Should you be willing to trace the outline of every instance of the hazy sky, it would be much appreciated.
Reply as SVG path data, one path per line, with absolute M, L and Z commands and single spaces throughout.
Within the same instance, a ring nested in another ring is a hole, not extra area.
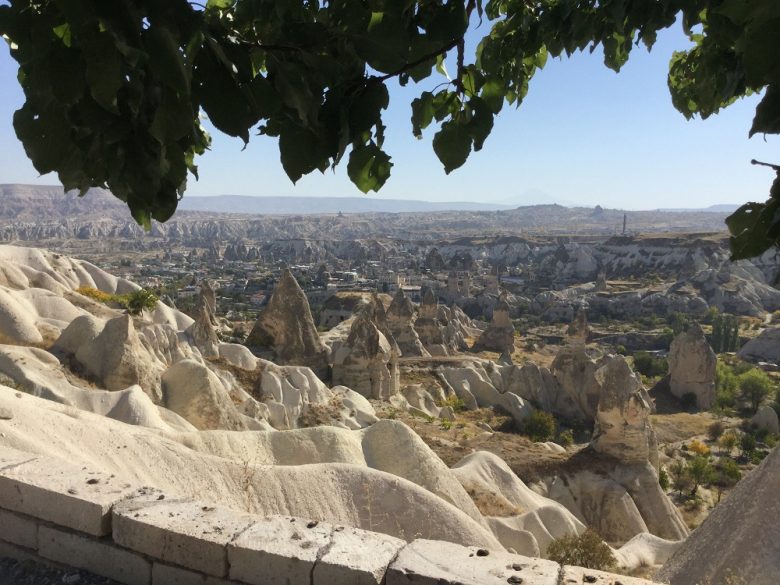
M 410 102 L 420 92 L 431 89 L 441 81 L 433 78 L 416 87 L 391 87 L 391 106 L 386 115 L 387 134 L 386 148 L 394 159 L 393 175 L 377 197 L 447 201 L 464 200 L 522 204 L 553 200 L 565 203 L 639 209 L 666 207 L 702 207 L 715 204 L 767 199 L 773 173 L 749 164 L 751 157 L 777 163 L 778 138 L 747 137 L 758 96 L 743 100 L 711 119 L 687 121 L 673 108 L 666 84 L 667 67 L 672 51 L 685 48 L 688 42 L 678 27 L 661 34 L 652 54 L 638 47 L 620 75 L 603 66 L 599 52 L 551 61 L 531 82 L 530 93 L 519 110 L 507 106 L 498 117 L 495 128 L 481 152 L 472 154 L 465 166 L 446 176 L 431 148 L 432 127 L 420 142 L 411 135 Z M 200 181 L 190 180 L 188 195 L 236 194 L 257 195 L 356 196 L 362 195 L 347 179 L 345 169 L 308 176 L 293 186 L 281 168 L 275 140 L 257 136 L 242 153 L 242 142 L 213 132 L 213 150 L 199 159 Z M 13 111 L 22 104 L 22 93 L 16 82 L 16 67 L 4 42 L 0 47 L 0 183 L 57 183 L 53 175 L 38 177 L 11 128 Z

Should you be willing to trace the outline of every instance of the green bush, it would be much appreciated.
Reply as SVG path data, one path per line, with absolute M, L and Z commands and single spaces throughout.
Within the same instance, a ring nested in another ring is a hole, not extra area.
M 543 442 L 551 440 L 555 436 L 556 422 L 554 417 L 549 413 L 540 410 L 536 410 L 523 421 L 521 432 L 530 438 L 533 442 Z
M 715 385 L 716 389 L 715 405 L 720 409 L 733 408 L 736 403 L 736 395 L 738 387 L 738 379 L 733 367 L 726 363 L 719 360 L 716 365 Z
M 591 529 L 587 529 L 582 535 L 568 535 L 553 541 L 547 547 L 547 558 L 562 565 L 574 565 L 596 570 L 608 570 L 614 567 L 617 561 L 608 545 L 602 540 L 598 534 Z
M 724 431 L 725 427 L 722 421 L 716 420 L 708 426 L 708 436 L 712 441 L 716 441 L 720 438 Z
M 666 359 L 661 357 L 655 357 L 644 351 L 640 351 L 635 353 L 633 357 L 634 361 L 634 369 L 647 377 L 661 377 L 666 375 L 668 371 L 668 364 Z
M 558 438 L 557 443 L 564 447 L 570 447 L 574 442 L 574 435 L 572 429 L 568 429 L 560 433 Z
M 627 350 L 625 346 L 621 344 L 619 344 L 615 346 L 615 352 L 619 355 L 623 355 L 623 356 L 627 355 Z
M 755 368 L 739 375 L 738 381 L 741 397 L 749 403 L 753 412 L 755 412 L 763 401 L 770 395 L 773 389 L 773 383 L 766 373 L 759 369 Z
M 138 315 L 144 310 L 148 310 L 150 311 L 154 309 L 159 299 L 153 292 L 148 289 L 142 288 L 131 293 L 125 296 L 125 307 L 131 314 Z
M 690 322 L 688 315 L 680 312 L 673 312 L 668 318 L 668 323 L 675 335 L 677 335 L 687 330 Z
M 743 455 L 749 456 L 756 448 L 757 443 L 755 437 L 748 433 L 744 433 L 740 439 L 740 447 Z

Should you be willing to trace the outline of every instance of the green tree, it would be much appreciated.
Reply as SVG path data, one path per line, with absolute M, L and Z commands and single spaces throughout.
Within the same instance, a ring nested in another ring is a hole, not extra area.
M 761 403 L 769 396 L 773 388 L 773 383 L 766 373 L 758 368 L 754 368 L 742 374 L 738 377 L 738 381 L 741 397 L 749 403 L 752 411 L 756 412 Z
M 597 570 L 608 570 L 614 567 L 617 562 L 610 548 L 593 529 L 588 529 L 580 535 L 567 535 L 553 541 L 547 546 L 547 557 L 551 560 L 563 564 L 580 566 Z
M 678 493 L 681 496 L 683 492 L 690 488 L 692 481 L 687 466 L 684 461 L 676 460 L 669 468 L 669 474 L 671 478 L 672 486 Z
M 152 219 L 166 221 L 175 211 L 189 174 L 197 175 L 195 160 L 211 143 L 199 120 L 202 111 L 219 131 L 248 141 L 252 131 L 278 139 L 282 165 L 291 180 L 335 166 L 347 157 L 347 175 L 364 192 L 381 189 L 393 165 L 384 148 L 383 112 L 389 104 L 388 82 L 416 83 L 438 74 L 443 83 L 432 91 L 424 91 L 410 103 L 413 134 L 418 137 L 435 122 L 432 147 L 448 173 L 464 164 L 470 153 L 481 149 L 505 103 L 519 105 L 527 94 L 531 78 L 549 59 L 602 46 L 605 65 L 618 72 L 637 45 L 653 46 L 658 32 L 680 21 L 693 47 L 672 55 L 668 80 L 674 106 L 687 117 L 709 117 L 749 93 L 764 92 L 749 134 L 780 134 L 780 56 L 776 42 L 780 21 L 776 0 L 612 0 L 608 2 L 561 0 L 331 0 L 208 0 L 203 4 L 181 0 L 10 0 L 0 7 L 0 33 L 9 43 L 26 101 L 14 116 L 14 128 L 38 172 L 56 172 L 67 190 L 106 187 L 129 206 L 136 220 L 148 227 Z M 755 256 L 780 242 L 780 167 L 769 165 L 777 174 L 768 202 L 745 204 L 728 219 L 733 259 Z M 481 21 L 485 32 L 473 56 L 465 54 L 465 32 Z M 444 65 L 448 57 L 455 67 L 449 76 Z
M 712 483 L 716 488 L 718 495 L 717 501 L 720 502 L 721 497 L 724 490 L 734 486 L 742 478 L 742 473 L 738 465 L 733 459 L 727 458 L 720 458 L 715 464 L 713 470 Z
M 729 430 L 722 435 L 718 441 L 719 445 L 723 448 L 726 454 L 730 454 L 739 441 L 739 439 L 736 432 L 732 430 Z
M 721 314 L 716 314 L 712 320 L 712 327 L 711 344 L 715 353 L 734 352 L 739 349 L 739 324 L 735 315 Z
M 713 477 L 714 471 L 711 463 L 708 457 L 702 456 L 697 456 L 690 461 L 687 466 L 687 471 L 692 483 L 691 492 L 691 497 L 695 497 L 697 490 L 700 485 L 705 485 L 711 482 Z

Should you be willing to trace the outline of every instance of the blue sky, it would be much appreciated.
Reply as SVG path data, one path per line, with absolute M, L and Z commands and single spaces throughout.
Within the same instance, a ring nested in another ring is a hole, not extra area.
M 687 121 L 673 108 L 665 80 L 671 52 L 686 48 L 688 43 L 678 26 L 661 34 L 651 54 L 639 47 L 619 75 L 603 66 L 599 52 L 552 61 L 532 80 L 529 95 L 520 108 L 506 107 L 499 116 L 493 132 L 481 152 L 473 153 L 465 166 L 446 176 L 431 147 L 432 128 L 420 142 L 411 135 L 410 102 L 420 92 L 431 89 L 441 81 L 433 78 L 417 86 L 391 88 L 391 106 L 386 115 L 387 134 L 386 148 L 394 159 L 393 175 L 377 197 L 450 201 L 460 200 L 523 204 L 553 200 L 571 204 L 640 209 L 704 206 L 766 199 L 773 175 L 769 170 L 749 165 L 751 158 L 777 162 L 778 138 L 747 137 L 758 96 L 742 100 L 711 119 Z M 199 160 L 200 181 L 190 180 L 188 195 L 242 194 L 249 195 L 362 196 L 348 180 L 344 169 L 308 176 L 293 186 L 281 168 L 276 142 L 266 137 L 255 137 L 242 153 L 243 142 L 213 132 L 213 148 Z M 13 111 L 21 105 L 23 96 L 16 82 L 16 68 L 4 42 L 0 47 L 0 183 L 57 183 L 55 175 L 38 177 L 11 128 Z

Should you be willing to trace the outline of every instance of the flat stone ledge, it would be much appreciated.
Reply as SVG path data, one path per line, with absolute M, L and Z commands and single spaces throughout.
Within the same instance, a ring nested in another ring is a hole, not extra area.
M 420 539 L 414 541 L 403 549 L 387 571 L 386 578 L 386 585 L 439 585 L 444 582 L 450 585 L 505 585 L 509 584 L 542 585 L 558 585 L 560 567 L 557 563 L 542 559 L 525 557 L 504 552 L 491 551 L 444 542 Z
M 114 504 L 123 500 L 134 491 L 134 486 L 109 474 L 89 471 L 84 468 L 68 464 L 58 459 L 46 457 L 39 457 L 0 469 L 0 508 L 18 512 L 68 528 L 96 536 L 108 535 L 111 530 L 111 509 Z
M 38 548 L 38 523 L 33 519 L 25 517 L 0 509 L 0 538 L 10 543 L 34 550 Z
M 36 455 L 21 451 L 5 446 L 0 446 L 0 471 L 6 468 L 18 465 L 25 462 L 31 461 L 39 457 Z
M 101 541 L 77 534 L 59 530 L 42 525 L 39 530 L 39 554 L 43 557 L 66 565 L 83 569 L 128 585 L 149 585 L 151 581 L 151 563 L 141 556 L 115 546 L 108 541 Z
M 116 543 L 129 549 L 148 555 L 166 562 L 217 577 L 226 577 L 228 572 L 226 545 L 250 526 L 255 518 L 220 506 L 210 506 L 188 500 L 158 500 L 153 496 L 151 501 L 147 498 L 126 500 L 113 508 L 113 538 Z
M 407 545 L 405 541 L 383 534 L 347 527 L 336 527 L 333 532 L 329 543 L 323 550 L 314 567 L 313 578 L 313 585 L 377 585 L 382 583 L 388 566 L 402 548 Z
M 273 585 L 306 584 L 311 583 L 312 571 L 319 556 L 330 542 L 333 526 L 325 523 L 287 517 L 275 517 L 260 520 L 254 523 L 228 546 L 228 557 L 230 568 L 230 578 L 254 585 Z
M 648 580 L 616 574 L 567 565 L 563 567 L 561 581 L 561 585 L 658 585 L 657 583 Z

